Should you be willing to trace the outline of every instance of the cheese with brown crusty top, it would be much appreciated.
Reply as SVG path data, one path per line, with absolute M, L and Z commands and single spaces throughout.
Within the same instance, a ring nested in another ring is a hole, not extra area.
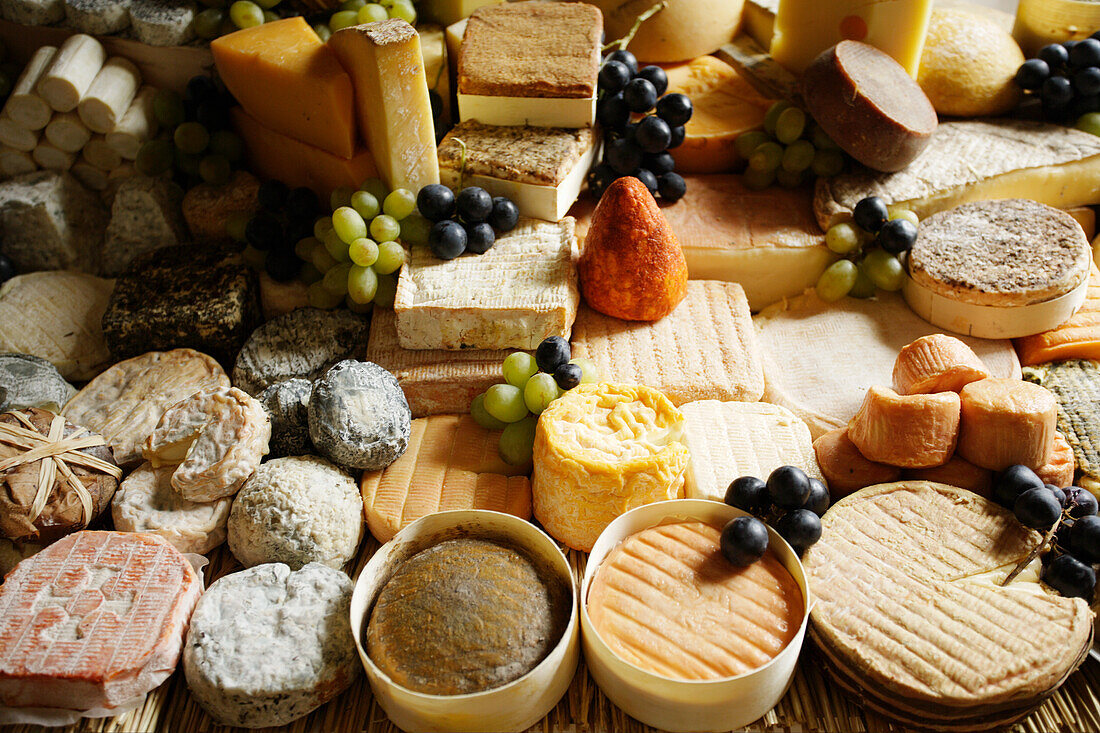
M 514 182 L 556 187 L 567 177 L 588 150 L 597 143 L 597 135 L 592 127 L 575 129 L 520 126 L 492 126 L 468 119 L 452 129 L 441 142 L 438 149 L 439 162 L 441 169 L 452 169 L 469 176 L 478 175 L 502 179 Z

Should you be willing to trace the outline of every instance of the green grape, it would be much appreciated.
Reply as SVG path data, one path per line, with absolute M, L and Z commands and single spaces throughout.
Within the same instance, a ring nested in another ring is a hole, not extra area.
M 535 358 L 526 352 L 518 351 L 507 356 L 502 362 L 502 374 L 507 383 L 522 389 L 531 377 L 539 371 Z
M 319 217 L 315 222 L 313 227 L 314 235 L 318 240 L 323 240 L 328 231 L 333 230 L 333 222 L 331 217 Z
M 243 143 L 241 139 L 237 134 L 230 130 L 218 130 L 210 133 L 210 140 L 208 148 L 211 153 L 225 157 L 231 163 L 235 163 L 240 162 L 243 158 Z
M 388 9 L 389 8 L 393 5 L 394 0 L 378 0 L 378 3 L 382 5 L 384 7 Z
M 376 272 L 383 275 L 388 275 L 397 271 L 404 264 L 405 258 L 405 253 L 404 249 L 400 243 L 391 240 L 378 243 L 378 256 L 373 266 Z
M 330 196 L 330 206 L 333 211 L 341 207 L 350 206 L 351 196 L 353 192 L 352 188 L 345 186 L 340 186 L 333 190 Z
M 814 156 L 811 168 L 814 174 L 819 177 L 831 177 L 839 174 L 844 169 L 844 158 L 842 153 L 838 150 L 818 149 Z
M 806 126 L 806 114 L 800 109 L 796 107 L 789 107 L 781 112 L 776 120 L 774 134 L 779 142 L 788 145 L 801 138 Z
M 312 28 L 322 42 L 327 42 L 332 34 L 331 29 L 323 23 L 313 24 Z
M 1080 116 L 1075 123 L 1075 128 L 1091 134 L 1100 136 L 1100 112 L 1090 112 Z
M 311 259 L 318 272 L 322 274 L 326 273 L 339 263 L 328 251 L 328 247 L 322 246 L 313 248 Z
M 529 414 L 523 398 L 523 390 L 510 384 L 496 384 L 489 388 L 485 395 L 484 406 L 491 416 L 506 423 L 513 423 L 522 419 Z
M 595 383 L 599 381 L 599 374 L 598 369 L 595 363 L 589 359 L 582 357 L 572 358 L 569 363 L 574 364 L 580 367 L 582 372 L 581 384 L 591 383 Z
M 892 205 L 887 207 L 889 220 L 898 219 L 904 219 L 910 221 L 915 227 L 920 225 L 919 217 L 914 212 L 899 205 Z
M 232 212 L 227 218 L 225 228 L 227 234 L 234 240 L 240 242 L 245 241 L 245 231 L 247 224 L 251 217 L 249 213 L 245 212 Z
M 495 431 L 504 429 L 507 424 L 491 416 L 484 408 L 485 392 L 474 398 L 470 407 L 470 413 L 474 420 L 482 427 L 486 429 Z
M 358 23 L 358 12 L 349 10 L 343 11 L 344 10 L 333 13 L 329 20 L 328 24 L 332 32 L 335 32 L 354 25 Z
M 344 299 L 344 294 L 335 294 L 324 287 L 323 280 L 315 282 L 308 287 L 307 296 L 309 305 L 313 307 L 329 310 L 336 308 Z
M 370 313 L 373 309 L 373 303 L 368 303 L 362 304 L 355 301 L 350 294 L 345 299 L 345 304 L 351 312 L 358 314 L 363 314 Z
M 772 142 L 768 142 L 758 146 L 753 152 L 748 160 L 748 167 L 761 172 L 768 171 L 775 171 L 781 164 L 784 150 L 778 143 Z
M 229 162 L 225 157 L 218 155 L 208 155 L 202 158 L 199 167 L 199 173 L 203 180 L 214 185 L 221 185 L 227 183 L 230 179 L 232 175 L 232 168 Z
M 735 140 L 735 149 L 739 157 L 747 160 L 755 149 L 762 144 L 771 141 L 771 138 L 765 133 L 761 131 L 751 131 L 739 135 Z
M 855 225 L 849 222 L 843 222 L 830 227 L 825 235 L 826 245 L 830 250 L 838 254 L 845 255 L 860 249 L 863 243 L 860 233 Z
M 340 6 L 340 11 L 354 11 L 358 13 L 359 10 L 367 4 L 366 0 L 345 0 Z
M 135 169 L 141 174 L 147 176 L 158 176 L 168 171 L 172 166 L 174 158 L 174 151 L 171 143 L 162 139 L 147 140 L 139 149 L 135 162 Z
M 383 214 L 374 218 L 370 224 L 370 234 L 376 241 L 380 243 L 397 239 L 401 231 L 399 223 L 391 216 Z
M 260 6 L 250 0 L 237 0 L 230 6 L 229 15 L 234 24 L 241 29 L 262 25 L 264 21 L 263 12 Z
M 400 222 L 400 234 L 402 241 L 408 244 L 416 244 L 427 245 L 432 223 L 418 213 L 414 212 Z
M 521 466 L 533 463 L 533 447 L 537 423 L 537 418 L 529 417 L 505 427 L 501 435 L 499 446 L 499 455 L 508 465 Z
M 769 135 L 774 136 L 776 132 L 776 128 L 779 117 L 785 110 L 791 108 L 791 104 L 783 99 L 774 103 L 766 112 L 763 125 L 765 130 Z
M 782 187 L 790 189 L 800 186 L 804 181 L 804 171 L 790 171 L 781 167 L 776 172 L 776 180 Z
M 417 18 L 417 14 L 414 5 L 408 0 L 395 0 L 389 9 L 388 13 L 391 18 L 398 18 L 407 22 L 411 25 L 415 25 Z
M 855 282 L 850 290 L 849 295 L 853 297 L 863 299 L 871 297 L 875 295 L 876 289 L 875 285 L 866 272 L 861 262 L 857 267 L 857 274 Z
M 366 180 L 359 189 L 370 193 L 380 202 L 384 201 L 389 192 L 389 190 L 383 181 L 376 178 Z
M 904 283 L 905 275 L 904 267 L 895 256 L 881 249 L 876 249 L 871 251 L 865 256 L 863 264 L 868 276 L 878 288 L 891 292 L 900 290 Z
M 743 176 L 744 185 L 751 190 L 763 190 L 769 187 L 775 180 L 776 173 L 775 169 L 761 170 L 757 170 L 750 167 L 745 172 Z
M 264 10 L 263 13 L 264 23 L 274 22 L 281 19 L 279 15 L 274 12 L 270 10 Z
M 221 26 L 226 17 L 225 13 L 221 8 L 210 7 L 196 14 L 193 20 L 193 26 L 195 33 L 198 37 L 206 40 L 210 40 L 219 37 Z
M 349 295 L 354 302 L 365 304 L 372 302 L 377 291 L 378 277 L 374 270 L 369 267 L 353 265 L 349 270 L 346 286 Z
M 173 135 L 174 142 L 178 150 L 189 155 L 196 155 L 202 153 L 209 144 L 210 138 L 208 131 L 200 122 L 184 122 L 177 126 Z
M 349 244 L 353 241 L 367 236 L 367 225 L 363 218 L 354 208 L 345 205 L 338 208 L 333 212 L 332 219 L 334 231 L 344 243 Z
M 312 262 L 308 261 L 302 264 L 299 273 L 299 279 L 308 286 L 321 280 L 323 275 Z
M 241 254 L 245 264 L 257 270 L 263 268 L 267 253 L 248 245 Z
M 840 147 L 828 135 L 821 127 L 815 124 L 813 127 L 810 139 L 816 149 L 821 150 L 825 150 L 840 151 Z
M 348 294 L 348 279 L 352 265 L 349 263 L 342 263 L 333 267 L 326 272 L 322 280 L 323 287 L 334 294 L 338 295 L 342 298 Z
M 298 241 L 295 245 L 294 250 L 297 257 L 304 261 L 311 261 L 313 252 L 316 247 L 321 246 L 321 242 L 314 237 L 307 237 Z
M 385 7 L 376 3 L 368 3 L 358 10 L 358 19 L 359 23 L 367 23 L 376 22 L 388 19 L 388 13 Z
M 395 189 L 386 196 L 382 207 L 383 213 L 392 217 L 398 221 L 402 221 L 416 210 L 416 195 L 407 189 Z
M 354 192 L 351 196 L 350 201 L 350 206 L 357 211 L 365 221 L 370 221 L 381 212 L 381 207 L 378 200 L 370 193 L 362 190 Z
M 199 177 L 199 166 L 201 162 L 201 156 L 187 154 L 177 148 L 175 151 L 174 160 L 175 168 L 189 176 L 195 177 Z
M 327 231 L 322 241 L 327 252 L 336 262 L 350 262 L 350 251 L 349 247 L 338 235 L 334 229 Z
M 811 143 L 805 140 L 797 139 L 788 145 L 784 152 L 781 164 L 783 169 L 793 173 L 800 173 L 810 167 L 815 157 L 815 151 Z
M 375 264 L 379 255 L 379 247 L 374 241 L 367 238 L 358 238 L 349 245 L 349 255 L 353 263 L 358 266 L 369 267 Z
M 397 276 L 380 276 L 378 279 L 378 288 L 374 302 L 376 306 L 387 308 L 392 308 L 394 303 L 397 285 Z
M 155 93 L 153 103 L 154 116 L 161 127 L 172 129 L 185 120 L 185 112 L 182 97 L 172 90 L 161 88 Z
M 531 377 L 526 383 L 523 389 L 524 402 L 528 410 L 537 415 L 542 413 L 559 394 L 559 389 L 552 375 L 540 372 Z
M 855 283 L 857 276 L 857 268 L 854 263 L 845 259 L 832 263 L 822 274 L 815 287 L 817 293 L 824 301 L 831 302 L 839 300 L 847 295 Z

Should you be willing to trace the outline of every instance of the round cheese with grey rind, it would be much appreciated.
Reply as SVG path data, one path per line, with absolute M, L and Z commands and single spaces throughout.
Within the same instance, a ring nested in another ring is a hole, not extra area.
M 316 308 L 301 308 L 267 322 L 255 330 L 239 352 L 232 374 L 233 385 L 253 395 L 257 395 L 269 386 L 293 378 L 315 380 L 336 362 L 348 358 L 357 350 L 365 347 L 369 330 L 369 322 L 361 317 L 348 311 L 329 311 Z
M 356 483 L 346 472 L 324 459 L 313 456 L 299 456 L 274 459 L 262 464 L 242 488 L 234 500 L 228 524 L 228 542 L 233 555 L 246 567 L 281 561 L 295 570 L 313 561 L 339 569 L 354 556 L 363 534 L 363 502 Z
M 206 503 L 193 502 L 183 498 L 172 488 L 171 479 L 175 466 L 154 467 L 148 462 L 143 464 L 124 479 L 112 499 L 111 512 L 115 529 L 121 531 L 150 533 L 162 536 L 181 552 L 203 554 L 223 543 L 226 538 L 226 530 L 232 499 L 225 498 Z
M 335 365 L 321 378 L 314 383 L 308 412 L 310 437 L 318 451 L 340 465 L 367 470 L 379 470 L 391 464 L 406 451 L 411 429 L 411 413 L 404 395 L 396 379 L 391 373 L 374 363 L 346 360 Z
M 354 585 L 343 572 L 313 562 L 295 571 L 281 563 L 259 565 L 216 580 L 203 595 L 192 616 L 183 655 L 183 666 L 190 693 L 215 720 L 226 725 L 253 728 L 285 725 L 309 713 L 347 688 L 358 675 L 360 665 L 350 625 L 350 601 Z
M 271 423 L 271 438 L 269 442 L 270 456 L 277 457 L 310 453 L 313 449 L 309 434 L 308 417 L 308 407 L 313 384 L 308 380 L 296 378 L 277 383 L 268 387 L 257 397 L 267 413 Z
M 57 369 L 48 361 L 31 355 L 14 353 L 0 354 L 0 411 L 16 410 L 28 407 L 50 408 L 57 412 L 76 392 L 75 388 L 61 376 Z
M 908 256 L 909 272 L 913 282 L 941 296 L 969 304 L 1004 307 L 1029 305 L 1048 301 L 1070 292 L 1087 278 L 1091 261 L 1091 247 L 1080 225 L 1069 215 L 1050 206 L 1026 199 L 1006 199 L 968 203 L 934 215 L 920 223 L 918 238 Z

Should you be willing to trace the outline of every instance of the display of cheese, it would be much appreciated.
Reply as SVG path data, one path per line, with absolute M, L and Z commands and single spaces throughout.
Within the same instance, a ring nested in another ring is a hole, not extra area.
M 31 407 L 39 407 L 60 413 L 60 409 L 77 391 L 68 381 L 64 379 L 52 364 L 44 359 L 26 354 L 7 353 L 0 355 L 0 412 Z
M 626 48 L 644 62 L 674 62 L 683 61 L 711 53 L 732 39 L 737 33 L 741 25 L 744 0 L 670 0 L 661 10 L 642 23 Z M 594 0 L 603 13 L 607 41 L 624 38 L 634 25 L 640 14 L 648 10 L 651 6 L 627 0 Z
M 887 174 L 860 168 L 831 178 L 817 179 L 813 210 L 823 230 L 849 217 L 857 202 L 868 196 L 879 196 L 887 205 L 899 205 L 917 214 L 921 221 L 935 213 L 972 201 L 1009 198 L 1027 198 L 1061 209 L 1100 202 L 1100 194 L 1091 183 L 1100 170 L 1100 138 L 1071 128 L 1026 120 L 994 119 L 990 120 L 950 120 L 939 125 L 921 156 L 905 169 Z
M 670 315 L 654 323 L 623 321 L 599 313 L 582 305 L 572 331 L 572 356 L 592 359 L 602 377 L 617 382 L 649 385 L 661 391 L 675 404 L 680 405 L 698 400 L 711 400 L 755 402 L 760 399 L 765 387 L 762 358 L 742 288 L 738 284 L 710 281 L 688 281 L 686 298 Z M 654 359 L 654 354 L 677 354 L 676 358 Z
M 208 502 L 194 502 L 183 497 L 170 485 L 176 465 L 169 465 L 158 468 L 149 463 L 144 463 L 132 472 L 122 481 L 111 502 L 111 515 L 115 529 L 127 532 L 139 532 L 163 537 L 181 552 L 204 554 L 222 544 L 226 538 L 226 530 L 232 499 L 223 498 Z
M 1090 272 L 1088 290 L 1084 303 L 1078 311 L 1060 326 L 1049 331 L 1014 339 L 1014 343 L 1022 366 L 1030 366 L 1047 362 L 1074 359 L 1100 359 L 1100 271 L 1093 265 Z
M 359 127 L 382 178 L 390 190 L 404 188 L 415 192 L 427 185 L 440 182 L 433 120 L 418 33 L 404 20 L 392 18 L 384 21 L 343 28 L 332 35 L 329 44 L 350 75 L 355 91 L 355 109 Z
M 776 13 L 770 51 L 773 58 L 796 74 L 802 73 L 820 53 L 844 40 L 860 41 L 876 47 L 892 57 L 913 77 L 916 73 L 932 8 L 932 0 L 834 0 L 827 2 L 812 0 L 780 0 Z
M 572 548 L 588 552 L 603 529 L 619 515 L 635 507 L 658 501 L 682 498 L 689 453 L 683 442 L 684 417 L 671 401 L 656 389 L 607 382 L 577 386 L 555 401 L 540 416 L 535 433 L 532 490 L 535 517 L 552 537 Z
M 597 75 L 600 59 L 601 13 L 595 6 L 583 3 L 549 3 L 527 0 L 483 7 L 473 12 L 468 19 L 457 64 L 457 96 L 460 121 L 475 120 L 487 125 L 509 126 L 516 125 L 575 128 L 591 125 L 595 122 Z
M 575 318 L 580 297 L 574 263 L 577 246 L 573 218 L 567 217 L 555 223 L 523 218 L 513 231 L 499 237 L 489 251 L 481 255 L 468 254 L 451 260 L 437 259 L 427 248 L 415 247 L 400 274 L 394 305 L 399 343 L 405 349 L 533 349 L 550 336 L 568 337 Z
M 229 91 L 251 117 L 270 130 L 343 159 L 353 159 L 357 145 L 356 125 L 353 113 L 353 82 L 332 49 L 325 45 L 302 17 L 292 17 L 237 31 L 214 40 L 210 45 L 219 75 Z
M 368 527 L 378 541 L 384 543 L 413 521 L 434 512 L 464 509 L 480 509 L 504 512 L 530 520 L 532 510 L 530 484 L 521 467 L 509 466 L 498 455 L 500 432 L 483 429 L 468 415 L 437 415 L 412 421 L 409 447 L 403 455 L 382 471 L 364 472 L 360 483 Z

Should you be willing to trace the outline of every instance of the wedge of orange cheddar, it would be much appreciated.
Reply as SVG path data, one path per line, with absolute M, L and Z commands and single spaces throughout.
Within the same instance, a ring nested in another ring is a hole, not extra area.
M 293 17 L 234 32 L 212 41 L 210 46 L 218 72 L 228 89 L 247 112 L 267 128 L 341 158 L 350 159 L 356 155 L 357 139 L 352 81 L 331 49 L 327 47 L 302 17 Z
M 1086 298 L 1082 306 L 1069 320 L 1052 330 L 1013 340 L 1021 365 L 1028 366 L 1054 361 L 1077 359 L 1100 360 L 1100 271 L 1093 264 Z
M 251 169 L 261 177 L 278 180 L 292 187 L 304 186 L 313 190 L 326 202 L 334 188 L 342 186 L 357 188 L 367 179 L 377 177 L 378 173 L 370 152 L 364 147 L 359 148 L 352 157 L 346 159 L 282 134 L 266 127 L 241 108 L 234 108 L 231 113 L 234 125 L 243 139 Z

